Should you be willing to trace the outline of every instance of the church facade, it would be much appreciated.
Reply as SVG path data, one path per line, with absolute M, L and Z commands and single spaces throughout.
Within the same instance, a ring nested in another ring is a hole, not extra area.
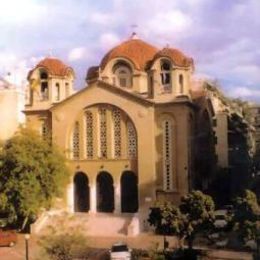
M 73 89 L 74 71 L 60 60 L 53 58 L 47 58 L 41 61 L 28 75 L 29 87 L 29 96 L 25 111 L 27 125 L 44 135 L 51 134 L 52 139 L 66 154 L 71 174 L 71 181 L 67 189 L 67 196 L 63 205 L 70 213 L 83 212 L 96 215 L 100 212 L 116 214 L 132 213 L 147 216 L 149 207 L 157 200 L 170 200 L 176 203 L 180 202 L 180 197 L 188 193 L 194 186 L 196 176 L 196 137 L 200 129 L 198 117 L 202 116 L 207 122 L 202 121 L 211 129 L 211 116 L 204 113 L 210 113 L 206 103 L 204 110 L 198 108 L 198 102 L 194 101 L 191 86 L 191 79 L 194 68 L 193 60 L 176 49 L 168 48 L 159 49 L 139 39 L 135 36 L 117 46 L 107 53 L 101 61 L 99 66 L 89 68 L 86 79 L 88 85 L 79 91 L 74 93 Z M 210 143 L 204 138 L 201 150 Z

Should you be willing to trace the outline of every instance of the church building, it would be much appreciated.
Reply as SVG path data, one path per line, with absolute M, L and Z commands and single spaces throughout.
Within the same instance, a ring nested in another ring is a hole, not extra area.
M 71 174 L 71 181 L 67 189 L 67 196 L 63 206 L 71 213 L 84 212 L 93 216 L 103 213 L 122 215 L 126 213 L 136 215 L 141 220 L 147 217 L 149 207 L 157 200 L 170 200 L 176 203 L 194 187 L 194 179 L 196 168 L 196 139 L 198 126 L 196 122 L 200 114 L 205 117 L 202 121 L 211 129 L 211 116 L 204 113 L 210 113 L 208 106 L 202 111 L 192 97 L 191 79 L 194 68 L 193 60 L 178 50 L 168 47 L 160 49 L 137 38 L 135 34 L 128 40 L 123 42 L 108 52 L 100 62 L 99 66 L 89 68 L 86 78 L 87 86 L 76 92 L 73 90 L 74 70 L 56 58 L 46 58 L 40 62 L 27 74 L 30 88 L 28 102 L 25 109 L 27 125 L 40 132 L 43 136 L 50 134 L 53 140 L 66 154 Z M 209 143 L 204 138 L 204 145 L 202 149 Z

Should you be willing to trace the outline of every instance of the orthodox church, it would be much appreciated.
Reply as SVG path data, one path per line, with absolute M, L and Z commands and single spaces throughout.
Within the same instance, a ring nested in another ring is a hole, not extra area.
M 89 68 L 86 77 L 87 86 L 77 92 L 73 91 L 73 82 L 75 75 L 73 69 L 56 58 L 46 58 L 37 64 L 28 74 L 29 87 L 28 100 L 25 111 L 27 125 L 40 132 L 44 136 L 51 133 L 52 139 L 66 154 L 71 174 L 71 181 L 67 188 L 67 196 L 63 206 L 71 213 L 84 212 L 93 216 L 102 212 L 122 215 L 126 213 L 138 215 L 140 219 L 147 217 L 148 209 L 157 200 L 170 200 L 176 203 L 195 186 L 207 186 L 207 177 L 200 178 L 202 182 L 198 184 L 198 167 L 207 171 L 208 156 L 204 162 L 202 158 L 196 163 L 196 154 L 204 153 L 208 155 L 210 151 L 209 143 L 211 124 L 212 112 L 208 103 L 194 96 L 191 87 L 191 79 L 194 68 L 193 60 L 178 50 L 170 47 L 160 49 L 147 43 L 133 35 L 130 39 L 116 46 L 105 55 L 98 66 Z M 207 129 L 201 129 L 202 124 Z

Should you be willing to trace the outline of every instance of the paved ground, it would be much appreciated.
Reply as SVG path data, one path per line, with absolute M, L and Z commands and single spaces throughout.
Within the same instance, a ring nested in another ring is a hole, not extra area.
M 92 248 L 97 249 L 93 251 L 93 255 L 89 260 L 98 260 L 105 259 L 101 257 L 106 255 L 107 250 L 103 250 L 106 248 L 110 248 L 113 243 L 120 241 L 124 241 L 132 248 L 149 249 L 154 248 L 158 245 L 161 249 L 163 245 L 163 238 L 160 236 L 156 236 L 148 234 L 142 234 L 136 237 L 122 237 L 122 236 L 118 238 L 114 237 L 106 238 L 98 237 L 100 238 L 92 237 L 88 237 L 88 245 Z M 12 248 L 2 247 L 0 249 L 0 260 L 16 260 L 25 259 L 25 244 L 23 235 L 19 235 L 17 245 Z M 212 250 L 210 254 L 212 256 L 206 259 L 225 260 L 252 260 L 252 254 L 243 252 L 238 252 L 226 250 Z M 30 260 L 45 260 L 40 258 L 39 257 L 40 248 L 37 243 L 37 237 L 31 236 L 29 243 L 29 249 Z M 176 240 L 172 238 L 168 239 L 170 243 L 170 247 L 176 247 Z M 99 249 L 103 248 L 102 250 Z

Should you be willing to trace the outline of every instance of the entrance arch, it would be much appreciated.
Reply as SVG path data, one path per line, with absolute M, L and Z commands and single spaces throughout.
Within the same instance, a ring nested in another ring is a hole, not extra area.
M 138 181 L 137 177 L 135 173 L 131 171 L 124 171 L 121 177 L 121 208 L 122 212 L 129 213 L 133 213 L 138 211 Z
M 97 211 L 100 212 L 113 212 L 114 210 L 114 192 L 113 179 L 111 175 L 107 172 L 100 172 L 97 177 Z
M 90 207 L 89 191 L 89 182 L 88 178 L 86 174 L 82 172 L 79 172 L 75 174 L 74 179 L 74 212 L 88 212 Z

